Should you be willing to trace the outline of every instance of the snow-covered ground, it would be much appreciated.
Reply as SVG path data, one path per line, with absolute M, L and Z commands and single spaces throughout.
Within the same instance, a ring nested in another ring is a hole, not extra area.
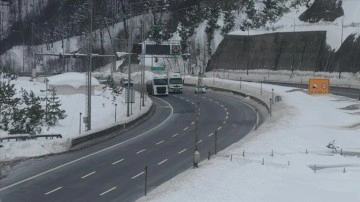
M 360 155 L 360 137 L 359 133 L 360 113 L 360 105 L 359 101 L 332 95 L 310 95 L 304 90 L 296 90 L 292 88 L 263 84 L 263 92 L 260 96 L 260 84 L 243 82 L 241 92 L 257 96 L 265 100 L 269 100 L 272 88 L 277 95 L 281 96 L 283 101 L 274 104 L 272 117 L 267 118 L 266 122 L 256 131 L 251 132 L 246 138 L 219 153 L 210 160 L 201 162 L 198 169 L 190 169 L 159 186 L 138 201 L 141 201 L 226 201 L 274 201 L 278 202 L 299 201 L 348 201 L 355 202 L 360 200 L 360 193 L 358 189 L 358 183 L 360 179 L 360 158 L 354 156 L 354 153 Z M 239 81 L 233 81 L 208 78 L 203 80 L 206 86 L 216 86 L 239 91 Z M 339 148 L 338 153 L 334 153 L 326 147 L 333 139 Z M 196 78 L 187 77 L 186 81 L 190 83 L 196 83 Z M 340 155 L 341 147 L 344 155 Z
M 100 85 L 91 98 L 92 106 L 92 130 L 85 132 L 85 124 L 81 122 L 81 134 L 79 134 L 80 122 L 80 112 L 84 117 L 86 114 L 86 101 L 87 99 L 85 94 L 57 95 L 62 104 L 61 108 L 66 111 L 67 117 L 63 120 L 59 120 L 58 124 L 48 130 L 47 127 L 43 127 L 41 134 L 60 134 L 64 137 L 60 139 L 45 140 L 41 138 L 37 140 L 19 141 L 12 140 L 0 143 L 3 147 L 0 150 L 0 161 L 7 161 L 21 158 L 37 156 L 66 151 L 70 148 L 71 139 L 118 124 L 122 124 L 137 118 L 149 110 L 152 104 L 151 99 L 147 98 L 145 103 L 145 107 L 140 108 L 139 103 L 140 94 L 136 91 L 135 96 L 135 103 L 132 104 L 132 115 L 127 118 L 127 105 L 125 102 L 125 92 L 117 96 L 112 94 L 110 90 L 103 90 Z M 22 88 L 28 91 L 32 90 L 36 96 L 45 97 L 45 92 L 40 91 L 46 89 L 46 85 L 43 80 L 31 82 L 29 77 L 21 77 L 12 82 L 18 92 Z M 77 73 L 78 74 L 66 73 L 61 75 L 53 76 L 54 78 L 49 77 L 50 82 L 56 83 L 58 85 L 69 85 L 76 88 L 86 83 L 85 74 Z M 0 137 L 4 137 L 8 136 L 7 132 L 0 130 Z M 137 77 L 138 73 L 135 73 L 131 76 Z M 115 109 L 116 111 L 116 123 L 115 120 Z M 114 95 L 116 98 L 114 101 Z M 115 102 L 117 105 L 115 108 Z

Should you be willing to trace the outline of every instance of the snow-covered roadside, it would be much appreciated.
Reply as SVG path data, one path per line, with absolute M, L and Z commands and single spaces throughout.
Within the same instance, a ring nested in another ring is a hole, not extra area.
M 8 161 L 30 157 L 45 155 L 55 153 L 63 152 L 69 149 L 72 137 L 73 138 L 107 128 L 108 128 L 114 125 L 126 123 L 139 117 L 150 109 L 152 102 L 149 98 L 146 99 L 145 106 L 140 109 L 139 102 L 140 94 L 135 92 L 135 103 L 132 104 L 131 116 L 127 117 L 127 105 L 125 102 L 125 93 L 120 94 L 114 101 L 114 95 L 108 90 L 103 91 L 100 87 L 92 97 L 92 130 L 85 133 L 85 126 L 81 119 L 81 134 L 79 134 L 80 120 L 80 112 L 85 117 L 86 103 L 86 95 L 82 94 L 62 95 L 57 95 L 62 104 L 61 108 L 66 111 L 67 117 L 63 120 L 59 120 L 59 123 L 55 126 L 47 130 L 47 127 L 43 127 L 41 134 L 61 134 L 63 138 L 48 140 L 41 138 L 36 140 L 20 141 L 11 140 L 0 143 L 3 147 L 0 150 L 0 161 Z M 45 92 L 39 92 L 46 89 L 46 84 L 41 82 L 30 82 L 28 78 L 22 77 L 13 82 L 18 91 L 22 88 L 28 91 L 32 90 L 36 96 L 45 96 Z M 0 130 L 0 137 L 4 137 L 8 136 L 7 132 Z M 69 85 L 70 81 L 66 78 L 63 80 Z M 81 76 L 79 80 L 84 80 L 85 76 Z M 80 81 L 74 80 L 75 85 Z M 116 123 L 115 120 L 115 109 L 116 111 Z M 66 74 L 62 75 L 66 77 Z M 115 108 L 115 102 L 117 105 Z
M 276 82 L 287 83 L 308 84 L 308 80 L 311 78 L 326 78 L 330 79 L 330 85 L 340 87 L 355 88 L 360 89 L 360 76 L 359 72 L 357 73 L 342 72 L 339 80 L 339 73 L 337 72 L 332 73 L 326 72 L 300 71 L 296 71 L 292 72 L 288 70 L 281 70 L 275 71 L 263 69 L 255 70 L 249 70 L 249 74 L 247 75 L 245 70 L 219 70 L 205 73 L 208 78 L 217 78 L 235 80 L 239 81 L 240 79 L 244 81 L 265 82 Z
M 267 100 L 271 95 L 271 89 L 284 100 L 273 105 L 273 116 L 267 120 L 258 130 L 254 131 L 241 141 L 232 145 L 208 161 L 200 162 L 200 168 L 188 170 L 150 192 L 147 197 L 143 197 L 138 201 L 269 201 L 360 201 L 360 194 L 357 189 L 360 178 L 360 159 L 353 156 L 342 156 L 331 152 L 326 146 L 330 141 L 335 140 L 336 145 L 342 148 L 344 152 L 360 152 L 360 142 L 359 127 L 355 124 L 359 123 L 360 106 L 358 101 L 332 95 L 308 95 L 306 91 L 285 87 L 263 84 L 263 92 L 260 96 L 260 88 L 258 83 L 252 83 L 242 82 L 242 92 L 260 97 Z M 228 88 L 239 89 L 239 82 L 215 79 L 214 86 Z M 212 78 L 208 78 L 203 80 L 206 85 L 211 86 L 213 82 Z M 187 77 L 186 80 L 190 83 L 195 83 L 196 78 Z M 353 110 L 346 110 L 348 106 L 352 106 Z M 316 163 L 316 173 L 313 169 Z

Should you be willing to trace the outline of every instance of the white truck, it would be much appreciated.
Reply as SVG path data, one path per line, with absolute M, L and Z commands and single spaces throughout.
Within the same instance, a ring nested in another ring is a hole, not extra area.
M 182 93 L 183 85 L 183 80 L 180 73 L 169 73 L 168 79 L 168 83 L 169 93 Z
M 168 87 L 168 79 L 167 75 L 158 75 L 154 74 L 152 79 L 147 81 L 146 84 L 146 86 L 148 94 L 153 95 L 168 95 L 169 92 Z

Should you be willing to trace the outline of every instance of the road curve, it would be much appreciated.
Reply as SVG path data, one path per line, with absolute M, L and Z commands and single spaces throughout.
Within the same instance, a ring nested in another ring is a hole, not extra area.
M 145 179 L 147 175 L 147 192 L 192 166 L 192 159 L 195 142 L 195 111 L 196 95 L 189 91 L 183 94 L 175 94 L 165 97 L 153 97 L 154 104 L 156 104 L 156 111 L 152 118 L 135 128 L 122 135 L 96 145 L 74 152 L 65 153 L 47 158 L 31 159 L 20 163 L 15 170 L 6 178 L 0 181 L 0 202 L 35 201 L 134 201 L 145 193 Z M 222 96 L 212 92 L 200 95 L 199 128 L 198 147 L 203 159 L 207 158 L 207 153 L 215 153 L 215 131 L 217 131 L 216 137 L 217 141 L 216 150 L 220 151 L 243 137 L 253 129 L 256 119 L 256 114 L 250 106 L 230 97 Z

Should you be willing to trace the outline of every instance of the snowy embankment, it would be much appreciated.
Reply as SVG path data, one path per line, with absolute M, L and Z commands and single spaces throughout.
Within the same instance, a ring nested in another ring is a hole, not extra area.
M 30 157 L 45 155 L 67 151 L 71 144 L 71 139 L 120 124 L 126 123 L 139 117 L 150 109 L 152 102 L 149 98 L 145 99 L 145 105 L 140 110 L 139 101 L 140 95 L 137 91 L 135 94 L 135 102 L 131 106 L 131 116 L 127 117 L 127 105 L 125 102 L 125 93 L 118 95 L 112 94 L 110 90 L 103 90 L 101 85 L 96 88 L 95 93 L 91 98 L 92 106 L 92 130 L 85 132 L 85 125 L 81 117 L 86 116 L 86 102 L 87 98 L 85 94 L 57 95 L 61 101 L 62 106 L 60 108 L 66 111 L 67 117 L 54 126 L 49 129 L 46 126 L 42 127 L 42 134 L 62 134 L 62 139 L 51 139 L 40 138 L 36 140 L 19 141 L 11 140 L 0 143 L 3 147 L 0 148 L 0 161 L 8 161 Z M 12 81 L 18 92 L 22 88 L 28 91 L 32 90 L 36 96 L 45 97 L 46 84 L 41 81 L 30 82 L 30 78 L 20 77 L 16 81 Z M 79 86 L 79 82 L 85 84 L 85 74 L 78 74 L 81 78 L 69 80 L 68 74 L 61 74 L 63 85 Z M 0 137 L 12 136 L 6 132 L 0 129 Z M 116 111 L 116 123 L 115 120 L 115 109 Z
M 214 156 L 210 161 L 202 161 L 198 169 L 191 169 L 179 175 L 150 192 L 147 197 L 142 197 L 139 201 L 242 201 L 275 201 L 279 202 L 298 201 L 359 201 L 358 182 L 360 178 L 360 159 L 354 155 L 360 155 L 360 137 L 359 133 L 360 113 L 360 105 L 358 101 L 332 95 L 310 95 L 304 90 L 264 84 L 261 96 L 259 83 L 252 83 L 242 82 L 241 92 L 268 100 L 271 95 L 271 90 L 274 89 L 275 94 L 281 96 L 283 101 L 273 104 L 273 116 L 267 118 L 266 122 L 256 131 L 251 132 L 247 137 Z M 204 80 L 205 85 L 239 90 L 239 81 L 233 81 L 208 78 Z M 327 146 L 329 142 L 334 140 L 339 149 L 337 153 L 333 153 Z M 185 82 L 196 83 L 196 78 L 187 77 Z

